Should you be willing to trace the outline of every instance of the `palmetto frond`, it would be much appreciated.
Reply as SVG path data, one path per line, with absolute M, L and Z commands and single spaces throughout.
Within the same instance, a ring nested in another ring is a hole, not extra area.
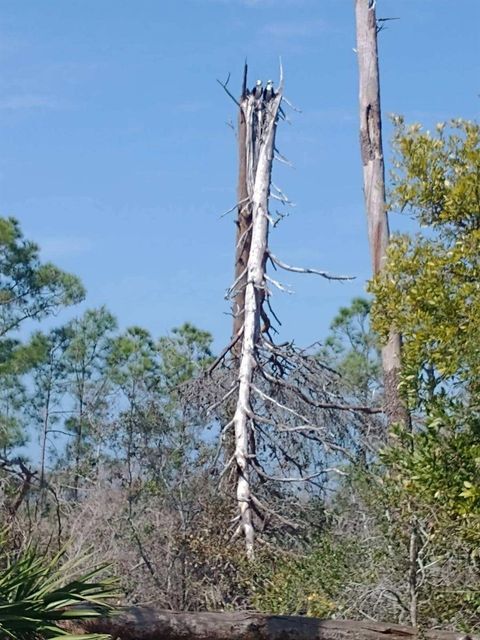
M 101 577 L 107 567 L 103 566 L 94 568 L 88 572 L 77 575 L 80 561 L 84 563 L 85 559 L 62 562 L 64 553 L 58 553 L 51 561 L 38 554 L 34 547 L 30 546 L 14 559 L 0 550 L 0 637 L 16 640 L 29 640 L 38 638 L 70 640 L 83 639 L 98 640 L 107 636 L 91 635 L 74 636 L 61 626 L 62 621 L 83 620 L 108 614 L 112 610 L 107 601 L 117 593 L 115 579 Z

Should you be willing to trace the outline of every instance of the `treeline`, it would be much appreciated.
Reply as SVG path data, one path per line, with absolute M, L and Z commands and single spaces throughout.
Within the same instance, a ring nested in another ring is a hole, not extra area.
M 216 387 L 228 390 L 233 372 L 217 365 L 210 334 L 187 323 L 158 339 L 139 326 L 120 332 L 115 319 L 106 307 L 88 310 L 76 319 L 20 341 L 18 330 L 30 320 L 42 321 L 66 306 L 80 302 L 86 293 L 78 279 L 40 260 L 38 246 L 24 239 L 17 221 L 0 218 L 0 461 L 0 500 L 10 549 L 21 549 L 32 537 L 47 555 L 66 545 L 68 557 L 82 560 L 90 552 L 89 563 L 109 562 L 121 582 L 125 601 L 179 610 L 256 609 L 262 611 L 408 622 L 414 617 L 422 625 L 475 629 L 480 623 L 480 416 L 479 412 L 480 222 L 480 127 L 458 120 L 432 134 L 397 118 L 394 139 L 395 160 L 390 193 L 390 209 L 407 212 L 419 223 L 420 235 L 393 237 L 385 272 L 369 285 L 372 300 L 356 299 L 333 318 L 330 334 L 307 360 L 308 376 L 292 366 L 278 376 L 330 401 L 333 408 L 321 414 L 312 408 L 302 439 L 296 438 L 294 423 L 278 418 L 276 431 L 270 428 L 275 413 L 264 414 L 256 458 L 255 490 L 264 507 L 255 559 L 248 562 L 236 532 L 234 488 L 228 473 L 232 442 L 220 429 L 228 421 L 230 405 L 215 409 Z M 393 326 L 403 337 L 402 394 L 412 417 L 412 425 L 387 432 L 381 412 L 383 396 L 379 348 Z M 342 410 L 342 404 L 372 411 Z M 21 448 L 29 437 L 28 456 Z M 286 391 L 281 402 L 293 401 Z M 289 469 L 298 472 L 289 482 Z

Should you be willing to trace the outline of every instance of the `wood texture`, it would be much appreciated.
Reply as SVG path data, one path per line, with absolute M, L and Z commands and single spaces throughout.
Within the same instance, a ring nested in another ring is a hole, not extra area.
M 246 118 L 247 90 L 247 67 L 245 63 L 244 72 L 244 77 L 238 117 L 237 135 L 238 153 L 237 205 L 234 280 L 237 284 L 232 306 L 233 322 L 232 341 L 236 338 L 242 329 L 244 322 L 246 271 L 251 242 L 251 234 L 252 214 L 247 181 L 247 123 Z M 241 351 L 241 342 L 236 342 L 231 351 L 234 357 L 239 358 Z
M 272 166 L 273 162 L 277 119 L 282 97 L 281 87 L 270 101 L 256 100 L 252 94 L 246 96 L 241 106 L 246 121 L 246 179 L 248 196 L 251 209 L 251 235 L 247 263 L 244 289 L 244 306 L 242 335 L 238 369 L 238 393 L 234 416 L 232 421 L 235 437 L 235 450 L 234 455 L 237 472 L 237 485 L 236 490 L 240 521 L 239 528 L 245 538 L 247 556 L 252 558 L 254 551 L 254 532 L 250 480 L 251 452 L 251 386 L 256 365 L 255 348 L 260 335 L 262 308 L 266 287 L 265 272 L 268 244 L 269 218 L 268 209 Z
M 360 144 L 363 172 L 364 193 L 373 276 L 377 276 L 384 268 L 390 235 L 385 192 L 385 172 L 382 139 L 381 107 L 375 3 L 370 0 L 355 0 L 357 51 L 359 74 Z M 399 390 L 401 358 L 401 336 L 392 329 L 387 343 L 382 350 L 382 365 L 384 377 L 385 412 L 389 424 L 400 423 L 409 424 L 409 416 Z
M 93 619 L 83 622 L 81 626 L 71 623 L 68 629 L 98 633 L 107 633 L 121 640 L 404 640 L 408 639 L 443 640 L 465 640 L 469 637 L 460 633 L 436 630 L 417 630 L 411 627 L 365 621 L 333 620 L 322 620 L 308 617 L 267 615 L 247 612 L 223 613 L 180 613 L 148 608 L 132 607 L 111 618 Z

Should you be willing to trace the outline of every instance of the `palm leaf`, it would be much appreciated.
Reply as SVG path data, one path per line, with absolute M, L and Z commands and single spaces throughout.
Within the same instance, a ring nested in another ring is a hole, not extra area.
M 118 595 L 117 585 L 115 579 L 100 577 L 109 568 L 105 565 L 96 567 L 79 575 L 79 566 L 84 564 L 88 557 L 63 562 L 65 551 L 59 552 L 52 560 L 47 560 L 39 554 L 33 546 L 28 546 L 20 555 L 12 559 L 6 552 L 0 553 L 0 590 L 0 637 L 16 640 L 36 640 L 41 637 L 50 640 L 105 640 L 108 636 L 96 634 L 74 635 L 58 625 L 63 621 L 82 620 L 112 614 L 112 608 L 108 603 L 109 599 Z M 2 536 L 0 532 L 0 546 Z

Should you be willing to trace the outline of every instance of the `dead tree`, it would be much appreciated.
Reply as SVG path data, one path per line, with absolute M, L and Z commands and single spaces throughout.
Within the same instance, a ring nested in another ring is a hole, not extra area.
M 360 141 L 363 175 L 364 192 L 373 277 L 379 275 L 385 264 L 390 234 L 385 191 L 385 172 L 383 151 L 377 35 L 378 29 L 375 8 L 375 0 L 355 0 L 357 51 L 359 74 Z M 389 424 L 400 423 L 408 424 L 409 419 L 405 404 L 399 391 L 401 358 L 401 335 L 392 329 L 387 344 L 383 346 L 381 354 L 384 382 L 385 412 Z
M 287 528 L 297 527 L 286 511 L 286 502 L 279 498 L 279 487 L 302 482 L 316 486 L 331 473 L 343 473 L 337 465 L 339 457 L 350 455 L 344 441 L 357 413 L 374 414 L 380 410 L 345 401 L 338 393 L 338 375 L 321 364 L 314 354 L 302 351 L 289 342 L 277 344 L 272 336 L 277 319 L 271 305 L 272 288 L 289 291 L 282 283 L 267 273 L 267 264 L 276 270 L 315 274 L 328 279 L 350 279 L 343 276 L 332 276 L 324 271 L 291 266 L 274 255 L 269 247 L 269 231 L 276 223 L 269 209 L 270 199 L 285 205 L 291 204 L 287 196 L 270 180 L 276 148 L 275 136 L 279 120 L 286 117 L 281 104 L 285 102 L 282 69 L 278 89 L 269 80 L 263 90 L 260 81 L 252 91 L 248 91 L 245 67 L 241 99 L 237 101 L 228 90 L 226 82 L 221 84 L 239 107 L 239 162 L 235 278 L 226 295 L 233 300 L 234 326 L 232 340 L 209 369 L 211 385 L 202 380 L 200 403 L 210 402 L 208 410 L 211 417 L 223 405 L 224 412 L 217 415 L 222 423 L 221 439 L 229 455 L 223 462 L 222 478 L 233 476 L 238 511 L 235 520 L 233 538 L 243 533 L 248 557 L 253 557 L 256 530 L 275 520 Z M 340 411 L 345 417 L 344 421 L 333 416 Z M 259 449 L 264 453 L 264 460 L 260 459 Z
M 241 352 L 239 358 L 238 383 L 238 394 L 235 412 L 232 422 L 235 440 L 235 449 L 234 456 L 237 469 L 237 499 L 240 518 L 240 525 L 245 537 L 247 555 L 252 557 L 254 548 L 254 535 L 252 509 L 252 494 L 250 484 L 250 466 L 248 460 L 251 454 L 249 443 L 251 439 L 251 387 L 256 366 L 256 357 L 255 350 L 261 334 L 261 323 L 267 278 L 265 269 L 268 251 L 269 209 L 270 184 L 275 142 L 276 125 L 283 91 L 283 78 L 278 90 L 268 98 L 264 92 L 258 99 L 253 93 L 244 96 L 240 105 L 241 116 L 245 119 L 245 152 L 246 188 L 249 207 L 251 208 L 251 235 L 249 242 L 247 263 L 243 272 L 238 276 L 235 286 L 243 291 L 243 309 L 237 309 L 244 324 L 239 330 L 243 335 Z M 250 231 L 247 227 L 243 233 Z
M 107 634 L 122 640 L 254 640 L 385 640 L 416 640 L 422 638 L 429 640 L 475 640 L 475 637 L 449 631 L 435 630 L 420 630 L 410 627 L 373 621 L 323 620 L 309 617 L 270 615 L 248 612 L 224 612 L 220 613 L 194 612 L 183 613 L 140 607 L 132 607 L 110 617 L 63 623 L 63 627 L 74 633 L 84 633 Z
M 359 70 L 360 142 L 363 170 L 364 190 L 373 276 L 379 275 L 385 266 L 390 235 L 385 190 L 385 174 L 383 150 L 378 52 L 377 36 L 379 31 L 375 8 L 376 0 L 355 0 L 358 66 Z M 401 357 L 401 334 L 391 328 L 387 342 L 381 349 L 384 382 L 385 412 L 389 426 L 396 423 L 411 429 L 411 417 L 400 391 Z M 417 622 L 418 590 L 418 567 L 419 541 L 416 517 L 414 513 L 411 524 L 409 551 L 409 572 L 408 581 L 410 622 L 415 626 Z

